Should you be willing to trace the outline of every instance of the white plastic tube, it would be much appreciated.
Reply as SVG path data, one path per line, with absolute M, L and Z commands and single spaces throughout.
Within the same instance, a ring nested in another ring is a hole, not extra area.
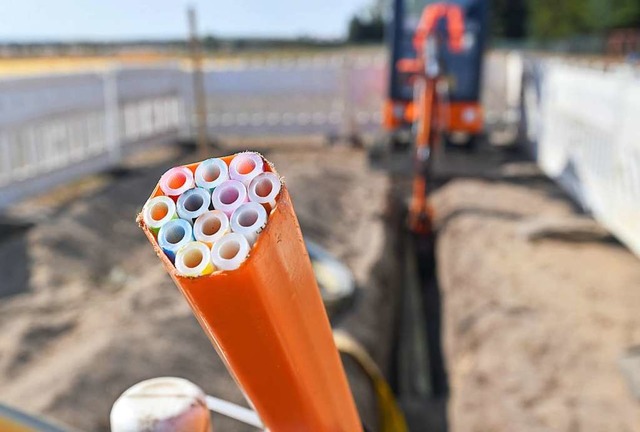
M 210 249 L 205 243 L 197 241 L 192 241 L 179 249 L 176 255 L 175 262 L 176 269 L 181 275 L 189 277 L 196 277 L 206 275 L 211 273 L 215 270 L 210 259 Z
M 211 158 L 200 163 L 195 172 L 195 182 L 197 186 L 211 191 L 224 182 L 224 181 L 229 180 L 229 170 L 227 165 L 222 159 L 216 158 Z
M 206 402 L 209 409 L 214 412 L 221 414 L 239 421 L 245 424 L 253 426 L 259 429 L 265 428 L 258 416 L 254 411 L 212 396 L 206 395 Z
M 182 194 L 195 186 L 194 176 L 191 170 L 183 166 L 179 166 L 170 169 L 162 175 L 159 184 L 161 189 L 167 196 L 176 197 Z
M 175 219 L 165 224 L 158 232 L 158 244 L 170 260 L 173 262 L 175 261 L 175 256 L 179 249 L 188 243 L 193 240 L 192 227 L 188 221 L 181 219 Z
M 264 161 L 259 154 L 252 152 L 245 152 L 239 153 L 231 160 L 229 167 L 229 175 L 232 180 L 236 180 L 242 182 L 245 186 L 249 186 L 250 182 L 258 175 L 264 171 Z
M 197 218 L 194 225 L 194 236 L 196 240 L 209 244 L 210 246 L 224 235 L 229 232 L 230 224 L 228 216 L 223 212 L 219 210 L 215 210 L 211 211 L 208 211 Z
M 210 193 L 205 189 L 197 187 L 189 190 L 180 195 L 177 201 L 177 212 L 180 218 L 187 220 L 192 221 L 209 210 L 211 199 Z
M 143 212 L 143 219 L 145 224 L 152 232 L 157 233 L 161 227 L 171 220 L 178 217 L 175 203 L 172 199 L 166 196 L 158 196 L 149 200 L 145 205 Z
M 245 237 L 251 246 L 256 242 L 258 235 L 263 229 L 267 222 L 267 213 L 265 209 L 261 204 L 253 202 L 249 202 L 240 206 L 233 214 L 231 218 L 230 225 L 233 232 L 241 234 Z
M 211 252 L 211 260 L 216 269 L 228 271 L 238 269 L 248 256 L 250 250 L 250 246 L 246 238 L 242 235 L 238 233 L 229 233 L 224 236 L 213 245 Z
M 110 415 L 111 432 L 211 432 L 211 418 L 206 397 L 203 391 L 196 385 L 184 379 L 169 377 L 161 377 L 148 380 L 138 383 L 127 390 L 117 399 L 112 408 Z M 244 417 L 251 418 L 245 413 Z
M 281 188 L 281 182 L 278 176 L 271 172 L 266 172 L 260 174 L 253 179 L 250 184 L 248 190 L 248 194 L 250 201 L 259 203 L 266 207 L 268 211 L 272 210 L 275 206 L 277 197 L 279 195 Z
M 243 183 L 236 180 L 228 180 L 215 189 L 212 194 L 212 202 L 214 209 L 222 210 L 229 218 L 239 206 L 248 201 L 248 197 L 247 190 Z

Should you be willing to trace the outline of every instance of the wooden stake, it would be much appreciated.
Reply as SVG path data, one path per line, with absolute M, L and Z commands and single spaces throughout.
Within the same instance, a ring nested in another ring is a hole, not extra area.
M 206 96 L 202 66 L 202 54 L 200 42 L 197 29 L 197 15 L 194 7 L 189 7 L 187 12 L 190 35 L 190 48 L 192 63 L 193 92 L 196 112 L 197 144 L 202 158 L 208 157 L 207 119 Z

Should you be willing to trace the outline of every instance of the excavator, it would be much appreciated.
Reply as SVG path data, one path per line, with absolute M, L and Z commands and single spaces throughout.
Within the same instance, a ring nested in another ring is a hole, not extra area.
M 383 127 L 394 146 L 403 141 L 414 144 L 414 177 L 409 212 L 409 227 L 414 233 L 426 235 L 430 234 L 432 215 L 427 201 L 431 154 L 436 144 L 443 143 L 447 146 L 457 145 L 472 148 L 483 129 L 483 111 L 480 102 L 481 68 L 486 36 L 488 2 L 480 0 L 463 0 L 440 2 L 428 2 L 412 0 L 395 0 L 388 34 L 390 53 L 388 90 L 383 112 Z
M 416 257 L 408 262 L 401 295 L 401 308 L 396 349 L 397 365 L 393 379 L 394 391 L 405 416 L 409 430 L 445 431 L 448 387 L 442 352 L 440 294 L 436 278 L 434 216 L 429 200 L 433 187 L 433 151 L 447 151 L 455 146 L 471 150 L 483 131 L 484 121 L 480 98 L 481 72 L 485 43 L 487 38 L 488 0 L 455 0 L 438 2 L 421 0 L 393 0 L 393 8 L 387 34 L 389 51 L 387 98 L 383 110 L 383 128 L 386 133 L 386 151 L 398 152 L 409 149 L 413 152 L 413 169 L 410 196 L 407 208 L 405 251 L 406 257 Z
M 487 36 L 487 26 L 489 2 L 485 0 L 453 0 L 437 2 L 425 0 L 394 0 L 387 33 L 387 43 L 390 53 L 389 58 L 387 92 L 383 110 L 383 127 L 393 141 L 406 140 L 407 132 L 418 121 L 421 114 L 418 104 L 416 71 L 404 68 L 407 60 L 428 60 L 425 66 L 432 78 L 438 77 L 440 84 L 438 90 L 440 98 L 437 105 L 437 126 L 447 143 L 472 145 L 483 129 L 483 112 L 480 103 L 481 68 Z

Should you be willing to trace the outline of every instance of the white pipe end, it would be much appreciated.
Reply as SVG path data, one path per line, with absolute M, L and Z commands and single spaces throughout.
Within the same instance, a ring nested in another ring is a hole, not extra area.
M 250 246 L 248 241 L 242 234 L 236 233 L 229 233 L 224 236 L 213 245 L 211 252 L 211 260 L 213 264 L 217 269 L 226 271 L 235 270 L 246 260 L 250 250 Z
M 211 191 L 224 182 L 224 181 L 229 180 L 229 170 L 227 165 L 222 159 L 216 158 L 212 158 L 204 161 L 198 166 L 195 172 L 195 181 L 196 185 L 205 189 Z
M 254 202 L 250 202 L 242 205 L 234 212 L 231 218 L 230 225 L 233 232 L 241 234 L 246 238 L 250 245 L 253 245 L 257 239 L 258 234 L 263 230 L 267 222 L 267 212 L 261 204 Z
M 262 204 L 267 205 L 272 209 L 275 207 L 277 198 L 281 190 L 282 185 L 278 176 L 271 172 L 266 172 L 260 174 L 253 179 L 248 189 L 248 193 L 250 201 Z
M 180 218 L 192 221 L 209 210 L 211 199 L 210 193 L 205 189 L 197 187 L 189 190 L 180 195 L 177 201 L 177 212 Z
M 190 277 L 196 277 L 211 274 L 214 270 L 210 257 L 211 252 L 208 246 L 204 243 L 197 241 L 193 241 L 180 248 L 176 255 L 175 262 L 176 271 L 183 276 Z
M 196 240 L 206 243 L 211 244 L 218 240 L 230 230 L 230 224 L 228 216 L 223 212 L 219 210 L 214 210 L 212 211 L 208 211 L 197 218 L 194 225 L 194 236 Z
M 156 232 L 164 225 L 171 220 L 177 217 L 176 205 L 172 199 L 166 196 L 158 196 L 150 199 L 145 205 L 143 211 L 143 220 L 146 226 L 154 232 Z

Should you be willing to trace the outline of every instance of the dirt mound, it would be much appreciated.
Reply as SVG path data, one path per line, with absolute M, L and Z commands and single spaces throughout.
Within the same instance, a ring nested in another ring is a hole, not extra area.
M 434 201 L 440 220 L 438 255 L 440 284 L 443 294 L 444 337 L 451 392 L 449 414 L 452 431 L 568 431 L 633 431 L 640 425 L 640 405 L 634 400 L 619 368 L 619 361 L 627 347 L 640 343 L 640 261 L 621 246 L 602 236 L 579 242 L 556 236 L 537 236 L 535 241 L 522 233 L 550 218 L 563 221 L 564 226 L 584 225 L 583 216 L 577 215 L 558 189 L 547 181 L 529 182 L 524 185 L 506 181 L 456 180 L 438 191 Z

